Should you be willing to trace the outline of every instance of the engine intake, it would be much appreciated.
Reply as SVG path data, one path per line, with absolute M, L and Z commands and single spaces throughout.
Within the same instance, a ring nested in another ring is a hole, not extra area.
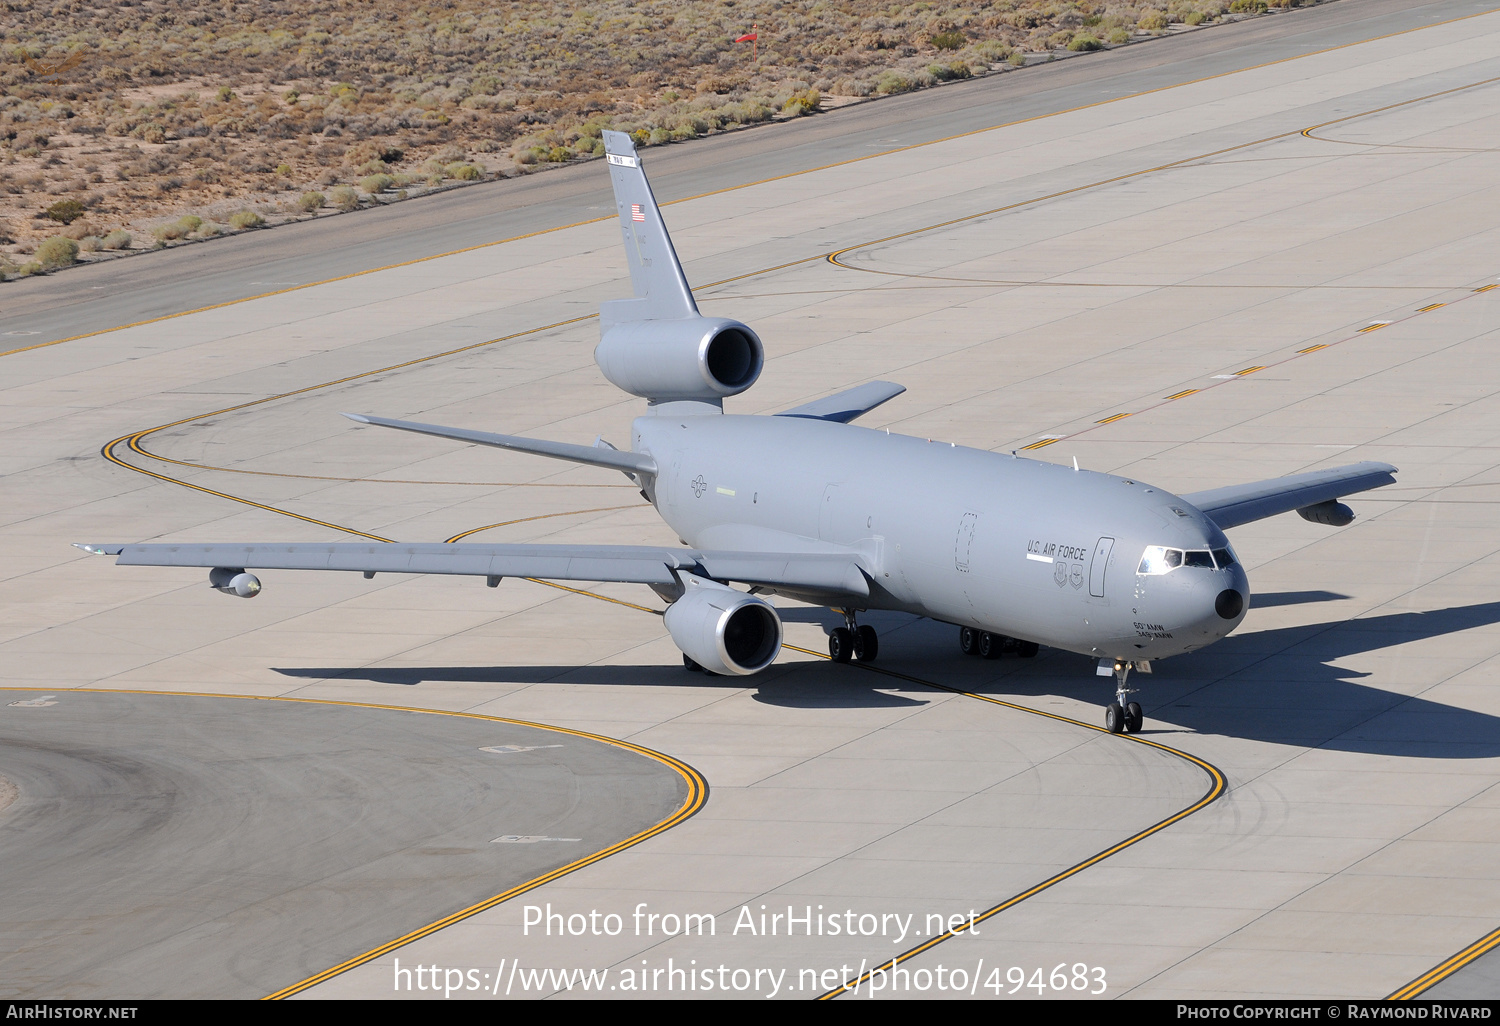
M 620 388 L 635 395 L 654 400 L 716 400 L 742 392 L 754 384 L 764 367 L 763 343 L 749 326 L 730 319 L 697 317 L 679 320 L 653 320 L 618 323 L 607 329 L 595 352 L 596 362 L 607 379 Z
M 674 642 L 682 652 L 708 671 L 728 675 L 749 675 L 764 669 L 774 661 L 782 645 L 782 625 L 776 610 L 764 600 L 705 579 L 684 575 L 685 594 L 666 609 L 664 620 Z

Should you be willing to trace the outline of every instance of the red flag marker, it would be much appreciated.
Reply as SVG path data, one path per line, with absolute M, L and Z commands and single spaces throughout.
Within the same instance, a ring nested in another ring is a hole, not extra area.
M 738 37 L 735 41 L 737 42 L 752 41 L 752 58 L 755 59 L 758 55 L 758 22 L 752 25 L 752 32 Z

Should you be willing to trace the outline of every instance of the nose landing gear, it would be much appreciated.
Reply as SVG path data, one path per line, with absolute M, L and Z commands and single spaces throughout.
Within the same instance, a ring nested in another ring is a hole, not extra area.
M 1143 711 L 1138 703 L 1126 700 L 1136 689 L 1127 688 L 1126 683 L 1130 670 L 1139 664 L 1123 660 L 1115 660 L 1112 664 L 1107 660 L 1101 660 L 1099 666 L 1100 675 L 1114 674 L 1117 684 L 1115 701 L 1105 708 L 1105 728 L 1111 733 L 1139 733 L 1143 723 Z M 1142 672 L 1149 672 L 1149 664 L 1139 665 Z

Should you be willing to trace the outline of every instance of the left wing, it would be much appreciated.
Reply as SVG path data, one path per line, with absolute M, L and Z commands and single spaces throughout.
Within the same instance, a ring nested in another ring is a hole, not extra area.
M 1341 497 L 1394 483 L 1397 468 L 1385 463 L 1366 461 L 1357 464 L 1181 495 L 1183 499 L 1195 506 L 1224 530 L 1260 519 L 1295 510 L 1306 520 L 1342 527 L 1353 520 L 1353 512 L 1336 501 Z
M 502 577 L 525 577 L 561 580 L 638 583 L 674 588 L 680 586 L 679 573 L 838 598 L 869 597 L 869 579 L 852 551 L 800 552 L 789 553 L 688 550 L 646 546 L 433 543 L 157 544 L 77 544 L 90 553 L 118 556 L 118 565 L 204 567 L 218 570 L 279 569 L 352 571 L 366 573 L 425 573 L 482 576 L 497 584 Z

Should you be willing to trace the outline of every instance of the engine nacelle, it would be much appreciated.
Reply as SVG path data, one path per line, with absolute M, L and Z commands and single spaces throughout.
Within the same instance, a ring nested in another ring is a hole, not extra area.
M 255 575 L 248 573 L 242 568 L 215 568 L 210 571 L 209 580 L 212 587 L 221 592 L 243 598 L 253 598 L 260 593 L 262 586 L 260 581 Z
M 703 578 L 684 575 L 685 594 L 665 610 L 664 620 L 674 642 L 683 652 L 706 670 L 724 675 L 749 675 L 764 669 L 774 661 L 782 645 L 782 625 L 776 610 L 764 600 Z
M 1347 506 L 1335 500 L 1328 501 L 1297 509 L 1298 514 L 1307 521 L 1335 527 L 1345 527 L 1355 519 L 1353 511 Z
M 654 400 L 717 400 L 743 392 L 755 383 L 764 365 L 764 347 L 755 332 L 743 323 L 723 318 L 698 317 L 679 320 L 653 320 L 618 323 L 608 328 L 595 351 L 596 362 L 606 378 L 620 388 L 635 395 Z

